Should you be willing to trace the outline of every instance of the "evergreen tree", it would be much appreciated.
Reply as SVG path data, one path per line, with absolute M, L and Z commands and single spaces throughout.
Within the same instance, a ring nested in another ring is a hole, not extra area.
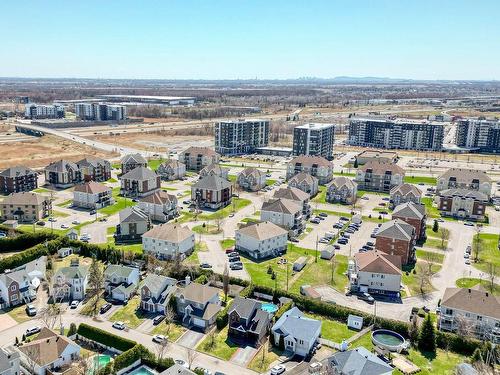
M 437 220 L 434 220 L 432 231 L 436 233 L 438 232 L 439 228 L 439 224 Z
M 431 319 L 430 315 L 428 314 L 425 319 L 421 327 L 420 333 L 418 341 L 418 347 L 420 351 L 427 352 L 435 352 L 436 348 L 436 337 L 435 328 Z
M 409 333 L 409 337 L 411 345 L 413 346 L 417 346 L 419 335 L 419 331 L 416 317 L 413 317 L 411 321 Z
M 353 168 L 358 168 L 358 162 L 356 157 L 353 165 Z

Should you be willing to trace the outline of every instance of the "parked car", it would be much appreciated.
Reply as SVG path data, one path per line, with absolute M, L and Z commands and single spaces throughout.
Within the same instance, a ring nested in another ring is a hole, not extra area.
M 466 265 L 470 265 L 471 263 L 470 262 L 470 258 L 466 258 L 468 259 L 465 259 L 465 263 Z
M 153 320 L 153 324 L 155 325 L 158 325 L 160 323 L 165 319 L 165 315 L 160 315 L 156 316 Z
M 68 229 L 69 227 L 69 226 L 65 224 L 61 224 L 61 228 L 64 229 Z
M 323 212 L 319 213 L 319 216 L 322 217 L 326 217 L 329 215 L 327 213 Z
M 158 335 L 154 335 L 152 339 L 153 342 L 160 343 L 160 344 L 164 342 L 166 340 L 165 336 L 157 334 Z
M 74 225 L 78 225 L 81 223 L 77 220 L 73 220 L 72 223 Z
M 368 241 L 366 244 L 366 245 L 374 247 L 372 246 L 374 246 L 374 242 Z
M 371 304 L 374 303 L 374 299 L 369 293 L 365 292 L 358 294 L 358 299 L 363 300 Z
M 473 223 L 469 221 L 465 221 L 464 224 L 466 226 L 474 226 L 474 223 Z
M 176 359 L 174 362 L 179 365 L 183 367 L 188 368 L 188 364 L 183 360 L 179 359 Z
M 225 249 L 225 253 L 228 254 L 235 252 L 234 248 L 227 248 L 229 249 Z
M 40 326 L 34 326 L 27 329 L 25 334 L 26 336 L 30 336 L 40 332 L 41 330 Z
M 296 238 L 290 238 L 290 240 L 289 241 L 294 243 L 298 243 L 300 241 Z
M 469 257 L 470 259 L 470 254 L 466 252 L 464 254 L 464 258 L 468 259 Z
M 79 304 L 79 301 L 75 300 L 73 300 L 70 305 L 70 308 L 73 309 L 77 308 Z
M 212 265 L 208 263 L 205 262 L 200 264 L 200 268 L 208 269 L 212 268 Z
M 286 370 L 286 368 L 282 365 L 277 365 L 273 367 L 272 366 L 270 374 L 273 375 L 279 375 L 285 372 Z
M 228 261 L 230 262 L 228 263 L 232 263 L 239 262 L 241 261 L 241 258 L 238 256 L 234 257 L 230 257 Z
M 113 323 L 112 327 L 119 330 L 123 330 L 125 329 L 125 325 L 124 323 L 120 321 L 117 321 Z
M 37 313 L 37 311 L 34 305 L 28 304 L 30 305 L 26 305 L 26 314 L 29 316 L 35 316 Z
M 57 222 L 57 219 L 53 217 L 49 217 L 48 220 L 50 222 Z
M 91 215 L 96 215 L 97 211 L 96 213 L 96 210 L 92 210 L 88 213 Z
M 105 304 L 101 306 L 100 311 L 101 314 L 103 314 L 110 310 L 112 306 L 110 303 L 105 303 Z
M 233 270 L 242 270 L 243 268 L 243 264 L 241 262 L 237 262 L 235 263 L 231 263 L 230 265 L 230 269 Z
M 44 226 L 47 224 L 43 221 L 38 221 L 36 224 L 40 226 Z

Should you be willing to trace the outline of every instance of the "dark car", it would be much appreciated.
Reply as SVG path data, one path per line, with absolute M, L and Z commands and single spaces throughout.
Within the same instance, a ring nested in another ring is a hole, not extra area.
M 100 313 L 103 314 L 110 310 L 112 306 L 110 303 L 105 303 L 107 304 L 102 305 L 100 309 Z
M 328 215 L 328 214 L 324 212 L 321 212 L 320 214 L 319 212 L 319 216 L 323 217 L 327 217 Z
M 47 224 L 43 221 L 38 221 L 36 224 L 40 226 L 44 226 Z
M 156 325 L 157 325 L 165 319 L 165 316 L 163 315 L 160 315 L 156 316 L 153 320 L 153 324 Z
M 88 213 L 91 215 L 95 215 L 96 214 L 96 210 L 93 210 Z

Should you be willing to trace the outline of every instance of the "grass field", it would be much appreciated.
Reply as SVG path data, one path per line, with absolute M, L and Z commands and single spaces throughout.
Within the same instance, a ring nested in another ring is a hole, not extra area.
M 479 262 L 472 262 L 473 266 L 484 272 L 489 272 L 489 266 L 490 264 L 496 267 L 498 271 L 500 268 L 500 252 L 498 248 L 499 235 L 493 234 L 484 233 L 475 235 L 472 243 L 473 249 L 472 254 L 472 258 L 475 258 L 475 253 L 476 247 L 478 243 L 476 238 L 479 238 Z
M 26 313 L 25 309 L 25 305 L 21 305 L 16 307 L 3 309 L 3 312 L 5 312 L 18 323 L 23 323 L 30 320 L 33 320 L 33 317 L 28 316 Z
M 358 331 L 353 330 L 348 328 L 346 324 L 339 321 L 334 320 L 318 315 L 310 314 L 306 314 L 308 317 L 322 321 L 321 332 L 321 337 L 328 340 L 339 343 L 355 335 Z
M 431 185 L 436 186 L 437 182 L 436 178 L 432 177 L 424 176 L 405 176 L 404 178 L 404 182 L 407 183 L 418 184 L 422 183 L 427 185 Z
M 460 278 L 455 281 L 456 285 L 461 288 L 471 288 L 479 284 L 486 290 L 491 291 L 491 285 L 490 280 L 485 279 L 471 278 Z M 493 285 L 493 294 L 499 296 L 500 294 L 500 285 L 495 283 Z
M 127 207 L 131 207 L 137 204 L 129 198 L 124 198 L 119 195 L 120 189 L 119 187 L 114 188 L 112 193 L 115 203 L 112 205 L 107 206 L 100 209 L 98 211 L 100 214 L 109 216 L 115 214 L 120 211 Z
M 421 249 L 417 249 L 416 251 L 417 259 L 427 260 L 436 263 L 442 264 L 444 260 L 444 254 L 442 253 L 427 251 Z
M 201 351 L 214 356 L 220 358 L 224 360 L 229 360 L 239 347 L 228 338 L 228 328 L 227 326 L 220 331 L 216 331 L 213 335 L 213 343 L 210 334 L 206 336 L 202 342 L 198 345 L 197 350 Z
M 163 335 L 167 337 L 169 342 L 174 342 L 178 340 L 178 339 L 187 329 L 179 324 L 172 322 L 168 324 L 164 322 L 162 322 L 156 326 L 151 333 L 154 335 L 158 334 Z
M 195 245 L 193 253 L 192 253 L 186 258 L 186 262 L 194 264 L 199 264 L 199 260 L 198 255 L 199 252 L 205 252 L 208 250 L 205 242 L 196 242 Z
M 124 306 L 113 313 L 113 315 L 108 319 L 112 322 L 120 321 L 124 323 L 127 327 L 132 328 L 137 328 L 141 323 L 145 321 L 146 317 L 138 308 L 140 304 L 140 297 L 135 296 Z
M 426 264 L 420 260 L 417 260 L 417 265 L 411 268 L 412 269 L 403 268 L 402 283 L 408 287 L 412 295 L 419 295 L 423 293 L 427 293 L 434 290 L 433 286 L 425 282 L 421 291 L 420 284 L 420 276 L 419 276 L 422 272 L 422 267 L 426 267 Z M 441 264 L 432 264 L 432 271 L 436 274 L 441 268 Z M 415 273 L 412 271 L 415 270 Z
M 428 197 L 425 197 L 421 199 L 422 204 L 424 204 L 426 208 L 427 216 L 429 218 L 440 218 L 441 216 L 439 211 L 436 206 L 435 208 L 432 203 L 433 202 L 432 198 Z
M 228 239 L 221 240 L 220 243 L 223 250 L 234 246 L 235 244 L 235 240 L 230 238 L 226 238 Z
M 192 230 L 194 233 L 201 234 L 217 234 L 222 232 L 222 227 L 219 228 L 215 225 L 207 224 L 203 225 L 198 225 L 193 227 Z

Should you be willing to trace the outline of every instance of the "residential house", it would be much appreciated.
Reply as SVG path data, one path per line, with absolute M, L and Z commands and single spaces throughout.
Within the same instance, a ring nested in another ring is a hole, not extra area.
M 384 163 L 371 161 L 358 168 L 355 179 L 359 189 L 389 193 L 394 186 L 402 185 L 405 174 L 404 170 L 398 165 L 391 163 Z
M 20 353 L 15 349 L 11 347 L 6 347 L 4 348 L 0 348 L 0 375 L 21 375 L 20 368 Z
M 201 179 L 202 178 L 208 176 L 215 175 L 220 177 L 224 179 L 228 179 L 228 173 L 229 169 L 221 167 L 219 164 L 211 164 L 207 166 L 200 170 L 199 174 Z
M 142 235 L 148 231 L 152 226 L 151 221 L 148 214 L 144 212 L 137 207 L 129 207 L 119 212 L 119 223 L 116 227 L 115 238 L 115 242 L 119 243 L 134 242 L 141 242 Z
M 484 220 L 487 205 L 489 201 L 487 195 L 479 191 L 459 188 L 449 189 L 439 191 L 439 201 L 438 208 L 442 216 L 448 216 L 463 219 L 480 220 Z
M 401 266 L 401 257 L 397 255 L 390 255 L 378 250 L 369 251 L 356 253 L 354 257 L 353 267 L 349 269 L 348 273 L 349 277 L 351 290 L 355 292 L 367 292 L 371 294 L 385 295 L 393 298 L 398 297 L 400 292 L 402 275 Z
M 103 182 L 109 180 L 111 177 L 111 164 L 109 161 L 96 157 L 90 156 L 81 160 L 76 163 L 81 172 L 84 181 L 88 181 Z
M 93 210 L 102 208 L 106 206 L 111 205 L 115 202 L 113 197 L 111 188 L 103 184 L 92 181 L 75 186 L 73 193 L 73 206 L 89 209 Z
M 399 219 L 411 225 L 415 228 L 416 241 L 424 240 L 426 237 L 426 223 L 427 219 L 425 206 L 421 204 L 417 204 L 413 202 L 407 202 L 396 206 L 392 214 L 392 219 Z
M 144 167 L 144 168 L 148 167 L 148 163 L 146 159 L 139 153 L 135 153 L 137 154 L 129 154 L 124 156 L 121 160 L 121 175 L 125 174 L 139 167 Z
M 287 170 L 286 179 L 288 180 L 298 173 L 302 172 L 310 174 L 318 179 L 319 184 L 324 185 L 331 181 L 333 176 L 333 163 L 324 158 L 320 156 L 307 156 L 303 155 L 293 158 L 287 165 Z
M 152 313 L 164 313 L 168 305 L 170 300 L 177 288 L 176 285 L 178 280 L 161 275 L 159 275 L 150 273 L 142 282 L 140 288 L 140 308 L 145 311 Z
M 79 183 L 83 182 L 83 177 L 81 171 L 76 163 L 71 162 L 66 160 L 60 160 L 55 162 L 54 162 L 45 167 L 45 182 L 57 188 L 67 188 Z
M 390 365 L 362 346 L 351 350 L 337 352 L 328 358 L 327 368 L 331 371 L 329 374 L 338 375 L 392 375 L 394 370 Z
M 176 363 L 162 372 L 161 371 L 160 375 L 196 375 L 196 373 L 183 366 L 179 364 Z
M 270 317 L 269 313 L 262 310 L 262 303 L 258 301 L 248 298 L 236 297 L 233 301 L 228 311 L 228 336 L 234 341 L 241 341 L 246 344 L 250 344 L 256 346 L 260 344 L 265 337 L 269 329 L 270 323 Z
M 40 220 L 48 216 L 52 210 L 52 206 L 50 198 L 46 196 L 32 192 L 21 192 L 17 193 L 12 193 L 0 202 L 0 206 L 1 218 L 4 220 L 15 220 L 21 223 L 32 223 Z
M 340 177 L 335 177 L 329 185 L 327 185 L 326 197 L 326 201 L 333 203 L 338 203 L 347 204 L 351 205 L 355 203 L 357 199 L 357 183 L 351 179 L 342 176 Z
M 311 197 L 315 196 L 318 192 L 318 179 L 308 173 L 300 172 L 295 175 L 288 180 L 288 186 L 296 188 L 305 192 Z
M 403 203 L 412 202 L 416 204 L 420 204 L 421 202 L 422 192 L 419 188 L 412 184 L 406 183 L 393 187 L 390 191 L 390 203 L 391 209 Z
M 451 168 L 438 177 L 437 181 L 436 192 L 440 192 L 444 190 L 453 189 L 464 189 L 476 191 L 483 193 L 489 198 L 491 194 L 492 186 L 492 181 L 485 171 L 459 168 Z
M 449 331 L 461 333 L 467 332 L 481 340 L 488 340 L 495 344 L 500 344 L 500 299 L 478 285 L 472 288 L 446 288 L 440 306 L 440 313 L 438 321 L 438 328 L 443 331 Z
M 142 198 L 139 201 L 138 206 L 143 212 L 147 213 L 152 220 L 162 222 L 166 222 L 178 216 L 178 206 L 177 208 L 178 201 L 176 196 L 169 194 L 163 190 L 159 190 L 152 194 Z
M 165 224 L 157 225 L 142 235 L 143 252 L 154 256 L 160 259 L 173 259 L 176 257 L 183 259 L 190 255 L 194 251 L 195 243 L 195 235 L 188 227 L 184 227 L 177 223 L 167 223 Z
M 211 164 L 218 164 L 220 161 L 220 155 L 213 150 L 207 147 L 190 147 L 179 154 L 179 161 L 185 165 L 187 170 L 199 171 L 205 167 Z
M 398 154 L 395 152 L 389 151 L 369 150 L 365 150 L 356 156 L 356 159 L 358 166 L 366 164 L 368 162 L 372 161 L 384 163 L 396 163 L 398 159 Z
M 35 339 L 19 347 L 20 357 L 22 366 L 35 375 L 45 375 L 61 373 L 69 369 L 74 362 L 78 361 L 80 357 L 81 347 L 66 336 L 58 334 L 45 327 L 44 327 Z
M 416 232 L 413 226 L 399 219 L 393 219 L 393 220 L 383 223 L 379 228 L 376 238 L 375 248 L 378 250 L 390 255 L 397 255 L 401 257 L 401 263 L 405 265 L 414 261 L 415 259 L 415 252 Z
M 266 177 L 265 173 L 256 168 L 252 167 L 248 167 L 239 173 L 237 177 L 237 182 L 238 186 L 244 190 L 251 191 L 258 191 L 266 186 Z
M 169 181 L 183 179 L 186 173 L 186 165 L 177 160 L 172 159 L 160 164 L 156 172 L 161 178 L 163 180 Z
M 140 270 L 136 267 L 132 267 L 119 264 L 107 266 L 104 272 L 105 282 L 105 289 L 108 295 L 114 300 L 121 301 L 125 301 L 130 299 L 132 295 L 138 287 L 140 276 Z
M 78 300 L 82 300 L 85 298 L 88 281 L 88 274 L 89 266 L 82 265 L 81 266 L 77 260 L 71 262 L 70 266 L 62 267 L 57 269 L 52 279 L 52 285 L 50 290 L 52 299 L 59 302 L 65 300 L 69 301 Z
M 310 353 L 317 342 L 321 334 L 321 321 L 307 317 L 296 307 L 293 308 L 283 313 L 271 329 L 273 337 L 273 341 L 276 346 L 283 346 L 284 349 L 294 355 L 305 357 Z
M 295 202 L 301 205 L 304 218 L 306 221 L 310 217 L 312 213 L 312 209 L 310 203 L 310 196 L 302 190 L 293 187 L 287 186 L 289 187 L 284 187 L 277 190 L 276 189 L 273 195 L 273 198 L 277 199 L 281 198 L 290 200 Z
M 289 237 L 294 237 L 302 232 L 305 226 L 305 221 L 302 213 L 303 207 L 298 202 L 282 198 L 275 199 L 273 198 L 263 203 L 260 216 L 261 221 L 269 221 L 289 231 Z
M 0 308 L 12 307 L 21 304 L 29 303 L 36 298 L 36 289 L 31 282 L 32 280 L 25 269 L 18 270 L 7 271 L 1 274 L 0 275 Z
M 218 313 L 221 310 L 219 294 L 220 290 L 210 286 L 187 281 L 185 287 L 179 289 L 176 295 L 176 302 L 177 312 L 181 319 L 183 324 L 189 327 L 192 326 L 200 329 L 205 330 L 214 324 Z
M 140 166 L 120 176 L 121 184 L 120 195 L 128 197 L 144 197 L 155 193 L 161 189 L 161 177 L 148 168 Z
M 18 192 L 27 192 L 36 189 L 38 186 L 38 174 L 34 170 L 21 166 L 17 166 L 8 168 L 0 172 L 0 193 L 7 194 Z
M 77 232 L 74 228 L 71 228 L 66 234 L 65 236 L 69 239 L 72 240 L 78 240 L 79 236 L 78 230 Z
M 226 206 L 231 203 L 232 195 L 232 184 L 227 180 L 215 175 L 209 175 L 198 180 L 191 188 L 191 200 L 199 207 L 205 207 L 213 209 L 218 209 Z
M 242 252 L 255 259 L 261 259 L 269 257 L 277 256 L 286 252 L 288 237 L 288 231 L 277 225 L 268 221 L 257 223 L 252 223 L 236 230 L 235 235 L 236 242 L 235 247 L 237 251 Z

